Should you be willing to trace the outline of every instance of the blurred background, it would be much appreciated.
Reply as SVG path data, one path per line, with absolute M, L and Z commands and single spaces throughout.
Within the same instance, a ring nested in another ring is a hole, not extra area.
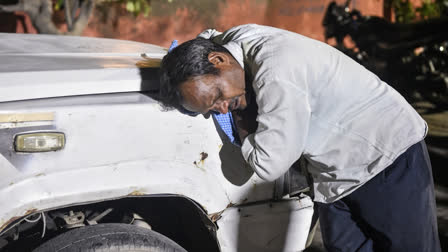
M 17 33 L 75 35 L 133 40 L 168 47 L 173 39 L 177 39 L 180 43 L 193 38 L 204 29 L 213 28 L 222 31 L 240 24 L 255 23 L 282 28 L 326 42 L 342 51 L 375 73 L 399 91 L 409 101 L 428 123 L 429 133 L 426 139 L 432 160 L 438 210 L 439 231 L 443 249 L 448 251 L 448 172 L 446 168 L 448 161 L 448 6 L 448 0 L 345 0 L 333 2 L 329 0 L 0 0 L 0 32 Z M 315 241 L 309 251 L 323 251 L 319 233 L 317 233 Z
M 0 15 L 0 32 L 35 33 L 62 33 L 67 32 L 67 24 L 72 28 L 66 14 L 67 9 L 76 16 L 82 13 L 82 19 L 87 17 L 88 22 L 68 32 L 77 35 L 125 39 L 161 45 L 167 47 L 173 39 L 177 39 L 181 42 L 192 38 L 206 28 L 215 28 L 219 30 L 225 30 L 236 25 L 248 23 L 255 23 L 273 26 L 293 31 L 320 40 L 324 40 L 324 33 L 322 25 L 323 16 L 330 0 L 67 0 L 0 0 L 0 4 L 4 6 L 3 11 Z M 350 6 L 359 10 L 365 15 L 384 16 L 386 11 L 389 20 L 394 17 L 390 14 L 393 6 L 381 0 L 353 0 Z M 4 8 L 17 5 L 17 8 L 10 11 Z M 57 30 L 50 28 L 52 22 Z M 40 6 L 47 10 L 39 11 Z M 420 1 L 412 1 L 421 5 Z M 71 9 L 65 7 L 71 5 Z

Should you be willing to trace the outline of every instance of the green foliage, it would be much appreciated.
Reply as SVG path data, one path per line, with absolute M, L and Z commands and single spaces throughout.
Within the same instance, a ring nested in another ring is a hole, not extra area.
M 397 22 L 402 23 L 408 23 L 413 21 L 416 17 L 415 11 L 413 6 L 411 2 L 408 0 L 392 0 L 392 7 L 395 13 L 395 15 Z
M 125 5 L 126 10 L 130 13 L 132 13 L 135 17 L 139 15 L 139 14 L 143 14 L 146 17 L 150 14 L 151 10 L 151 0 L 105 0 L 101 2 L 104 3 L 121 3 Z M 60 10 L 64 8 L 64 0 L 53 0 L 54 6 L 54 10 Z M 164 0 L 164 2 L 172 2 L 172 0 Z
M 54 3 L 54 9 L 57 11 L 61 9 L 62 9 L 62 8 L 64 4 L 64 0 L 56 0 Z
M 421 7 L 415 9 L 419 12 L 421 18 L 425 19 L 432 18 L 436 18 L 441 16 L 444 10 L 445 9 L 446 9 L 448 5 L 448 1 L 446 0 L 440 0 L 433 2 L 428 1 L 430 0 L 425 0 L 422 5 Z
M 416 7 L 408 0 L 389 0 L 388 2 L 389 6 L 393 8 L 396 18 L 397 22 L 402 23 L 408 23 L 416 21 L 423 19 L 438 18 L 447 14 L 448 8 L 448 0 L 423 0 L 421 7 Z
M 151 9 L 151 5 L 149 0 L 121 0 L 122 3 L 123 1 L 126 5 L 126 10 L 134 15 L 135 17 L 139 15 L 139 14 L 143 14 L 146 18 L 150 13 Z
M 209 27 L 213 27 L 215 19 L 219 14 L 221 4 L 225 6 L 226 0 L 153 0 L 152 5 L 154 12 L 161 16 L 170 16 L 175 15 L 177 11 L 184 9 L 188 10 L 188 14 L 192 15 L 192 20 L 195 21 L 197 20 L 202 22 L 208 24 Z
M 118 3 L 123 5 L 125 7 L 126 11 L 132 14 L 136 17 L 141 14 L 142 14 L 146 17 L 152 13 L 158 13 L 158 15 L 174 15 L 178 9 L 187 9 L 197 14 L 197 18 L 204 20 L 207 23 L 212 23 L 221 3 L 225 3 L 226 0 L 98 0 L 97 7 L 100 8 L 107 8 L 108 4 Z M 64 0 L 52 0 L 54 5 L 54 10 L 60 10 L 64 8 Z

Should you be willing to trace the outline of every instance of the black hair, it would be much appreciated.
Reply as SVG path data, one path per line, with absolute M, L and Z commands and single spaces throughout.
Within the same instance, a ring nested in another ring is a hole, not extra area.
M 182 83 L 194 77 L 208 74 L 217 75 L 219 74 L 219 69 L 214 66 L 208 59 L 208 55 L 212 52 L 221 52 L 230 53 L 227 49 L 220 45 L 210 40 L 202 38 L 197 38 L 183 43 L 164 56 L 161 63 L 160 74 L 160 100 L 165 109 L 177 109 L 182 111 L 184 110 L 181 105 L 182 97 L 179 88 Z

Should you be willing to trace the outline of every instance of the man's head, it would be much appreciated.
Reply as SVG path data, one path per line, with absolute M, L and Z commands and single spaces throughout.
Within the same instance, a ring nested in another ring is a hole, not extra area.
M 161 100 L 165 107 L 191 111 L 205 114 L 211 111 L 226 113 L 230 110 L 246 108 L 244 71 L 226 48 L 206 39 L 198 38 L 186 42 L 175 48 L 163 58 L 161 65 Z

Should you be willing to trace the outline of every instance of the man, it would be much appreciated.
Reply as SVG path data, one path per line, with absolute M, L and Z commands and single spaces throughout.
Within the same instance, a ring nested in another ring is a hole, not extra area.
M 427 125 L 412 107 L 393 89 L 359 64 L 330 46 L 294 33 L 275 28 L 256 25 L 242 25 L 221 33 L 208 29 L 196 39 L 187 42 L 174 49 L 163 58 L 161 69 L 161 97 L 165 106 L 204 114 L 212 111 L 224 114 L 230 111 L 242 110 L 242 120 L 237 120 L 244 158 L 261 178 L 270 181 L 275 180 L 289 169 L 291 165 L 303 155 L 307 162 L 307 169 L 313 178 L 314 199 L 318 207 L 323 240 L 328 251 L 440 251 L 437 229 L 435 206 L 431 169 L 423 139 L 427 131 Z M 256 131 L 252 133 L 245 119 L 244 111 L 248 101 L 246 94 L 253 89 L 258 110 Z

